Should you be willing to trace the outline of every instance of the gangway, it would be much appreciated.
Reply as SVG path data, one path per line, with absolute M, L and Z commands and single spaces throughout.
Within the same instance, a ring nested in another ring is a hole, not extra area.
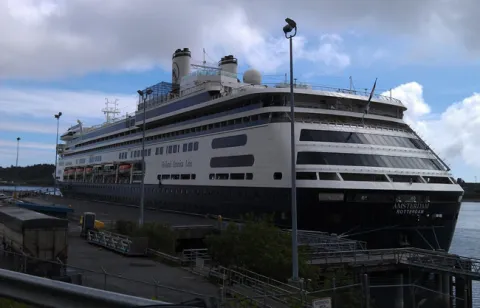
M 440 251 L 434 251 L 416 248 L 398 248 L 396 249 L 383 249 L 355 251 L 337 251 L 321 252 L 309 254 L 309 263 L 313 265 L 325 266 L 326 265 L 348 265 L 353 267 L 358 266 L 400 265 L 409 266 L 441 272 L 455 273 L 466 276 L 474 280 L 480 280 L 480 259 L 464 257 Z
M 301 230 L 297 230 L 297 240 L 299 246 L 309 246 L 309 252 L 334 251 L 359 251 L 366 250 L 367 246 L 366 242 L 358 241 L 338 236 L 338 235 L 325 232 L 315 231 Z M 283 231 L 291 234 L 291 230 L 285 230 Z

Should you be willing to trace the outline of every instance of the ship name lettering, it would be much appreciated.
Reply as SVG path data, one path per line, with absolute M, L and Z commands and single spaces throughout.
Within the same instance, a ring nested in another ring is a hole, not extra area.
M 182 161 L 171 160 L 173 161 L 162 161 L 161 165 L 163 169 L 164 168 L 177 168 L 188 167 L 192 167 L 193 165 L 192 161 L 188 160 Z
M 417 215 L 424 214 L 425 210 L 428 210 L 430 206 L 430 203 L 426 202 L 418 202 L 420 203 L 412 202 L 396 202 L 393 207 L 393 210 L 395 210 L 395 213 L 399 215 Z

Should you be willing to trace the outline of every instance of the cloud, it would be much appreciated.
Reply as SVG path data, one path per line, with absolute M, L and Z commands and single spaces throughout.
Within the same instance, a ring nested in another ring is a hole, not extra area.
M 288 62 L 288 45 L 281 28 L 284 24 L 283 17 L 279 19 L 279 27 L 273 36 L 268 34 L 270 29 L 259 19 L 253 20 L 251 12 L 254 8 L 248 1 L 239 2 L 214 0 L 206 2 L 180 1 L 163 2 L 151 0 L 141 0 L 133 2 L 125 0 L 105 0 L 99 8 L 98 1 L 88 0 L 2 0 L 0 6 L 0 78 L 47 78 L 58 77 L 68 74 L 83 74 L 95 71 L 110 71 L 148 69 L 157 66 L 170 70 L 172 52 L 178 48 L 188 47 L 192 49 L 194 59 L 202 60 L 202 47 L 206 49 L 213 58 L 207 60 L 216 62 L 225 54 L 233 54 L 245 60 L 247 64 L 266 72 L 271 72 Z M 306 41 L 300 32 L 295 39 L 297 47 L 302 46 L 306 54 L 318 53 L 322 55 L 305 59 L 314 62 L 318 60 L 326 65 L 345 65 L 347 55 L 339 50 L 338 46 L 318 40 L 312 43 L 312 47 L 301 44 Z
M 480 9 L 476 0 L 431 0 L 415 1 L 393 0 L 348 0 L 326 1 L 297 0 L 294 5 L 285 0 L 213 0 L 207 1 L 105 0 L 100 7 L 95 0 L 0 0 L 0 78 L 47 78 L 58 77 L 68 74 L 83 74 L 95 71 L 110 71 L 148 69 L 157 66 L 170 70 L 171 53 L 177 48 L 190 47 L 198 61 L 202 59 L 202 47 L 212 56 L 206 60 L 216 62 L 223 55 L 234 54 L 247 64 L 266 72 L 274 71 L 288 62 L 286 41 L 282 31 L 286 11 L 299 25 L 299 32 L 294 41 L 303 50 L 295 54 L 300 58 L 302 53 L 309 56 L 303 58 L 316 63 L 341 68 L 350 63 L 350 56 L 341 49 L 341 41 L 313 40 L 307 43 L 305 37 L 320 37 L 326 33 L 355 33 L 355 36 L 372 39 L 373 35 L 396 41 L 396 47 L 388 51 L 382 50 L 381 46 L 372 47 L 370 42 L 356 44 L 355 49 L 366 48 L 381 57 L 390 52 L 396 54 L 404 50 L 398 45 L 412 45 L 408 54 L 413 58 L 434 59 L 436 55 L 451 56 L 454 50 L 463 48 L 476 58 L 480 49 L 480 25 L 476 22 Z M 449 62 L 461 57 L 449 57 Z
M 47 89 L 25 88 L 18 89 L 12 88 L 0 88 L 0 104 L 4 118 L 16 117 L 15 121 L 5 121 L 0 123 L 0 130 L 46 133 L 54 133 L 56 130 L 55 122 L 53 115 L 61 111 L 63 114 L 60 121 L 61 129 L 64 129 L 76 122 L 77 118 L 89 124 L 96 124 L 103 116 L 101 110 L 105 105 L 105 98 L 114 98 L 118 99 L 118 103 L 122 114 L 134 112 L 136 107 L 137 95 L 131 95 L 86 91 L 72 91 L 56 89 Z
M 442 112 L 438 114 L 432 114 L 430 106 L 425 101 L 423 97 L 423 88 L 418 82 L 410 82 L 392 89 L 392 96 L 401 100 L 408 109 L 405 115 L 406 122 L 410 125 L 424 138 L 427 143 L 431 143 L 433 148 L 438 151 L 437 154 L 447 159 L 447 163 L 460 160 L 473 167 L 480 167 L 480 161 L 476 158 L 480 152 L 480 136 L 478 133 L 480 130 L 480 93 L 475 93 L 459 102 L 455 102 Z M 390 95 L 386 92 L 381 95 Z

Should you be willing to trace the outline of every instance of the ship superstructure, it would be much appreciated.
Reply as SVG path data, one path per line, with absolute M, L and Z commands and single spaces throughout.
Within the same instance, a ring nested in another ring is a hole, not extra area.
M 61 158 L 56 172 L 64 195 L 83 196 L 123 203 L 139 203 L 141 176 L 145 176 L 145 206 L 189 212 L 215 214 L 235 219 L 248 212 L 273 215 L 277 224 L 288 228 L 290 224 L 290 144 L 289 84 L 262 85 L 262 75 L 252 68 L 244 72 L 242 82 L 237 77 L 237 59 L 230 55 L 221 59 L 216 67 L 198 66 L 192 71 L 190 51 L 186 48 L 175 51 L 172 58 L 172 80 L 148 87 L 154 92 L 146 98 L 145 167 L 141 165 L 142 153 L 143 101 L 139 98 L 138 109 L 134 114 L 98 127 L 84 128 L 81 123 L 69 129 L 61 138 L 66 144 L 59 147 Z M 328 231 L 368 241 L 370 248 L 413 246 L 448 250 L 454 233 L 463 191 L 451 176 L 448 167 L 403 120 L 405 106 L 397 99 L 374 94 L 369 102 L 369 92 L 329 88 L 314 89 L 310 85 L 297 83 L 295 87 L 296 170 L 298 205 L 298 224 L 300 229 Z

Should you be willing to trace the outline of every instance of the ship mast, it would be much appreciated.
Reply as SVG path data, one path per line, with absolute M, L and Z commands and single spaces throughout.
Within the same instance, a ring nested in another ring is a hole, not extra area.
M 106 119 L 106 123 L 111 123 L 116 119 L 116 115 L 120 114 L 120 110 L 118 108 L 118 99 L 114 99 L 116 100 L 114 102 L 110 102 L 107 97 L 106 99 L 105 97 L 105 103 L 106 107 L 101 111 L 105 114 Z M 109 105 L 113 105 L 112 107 Z

